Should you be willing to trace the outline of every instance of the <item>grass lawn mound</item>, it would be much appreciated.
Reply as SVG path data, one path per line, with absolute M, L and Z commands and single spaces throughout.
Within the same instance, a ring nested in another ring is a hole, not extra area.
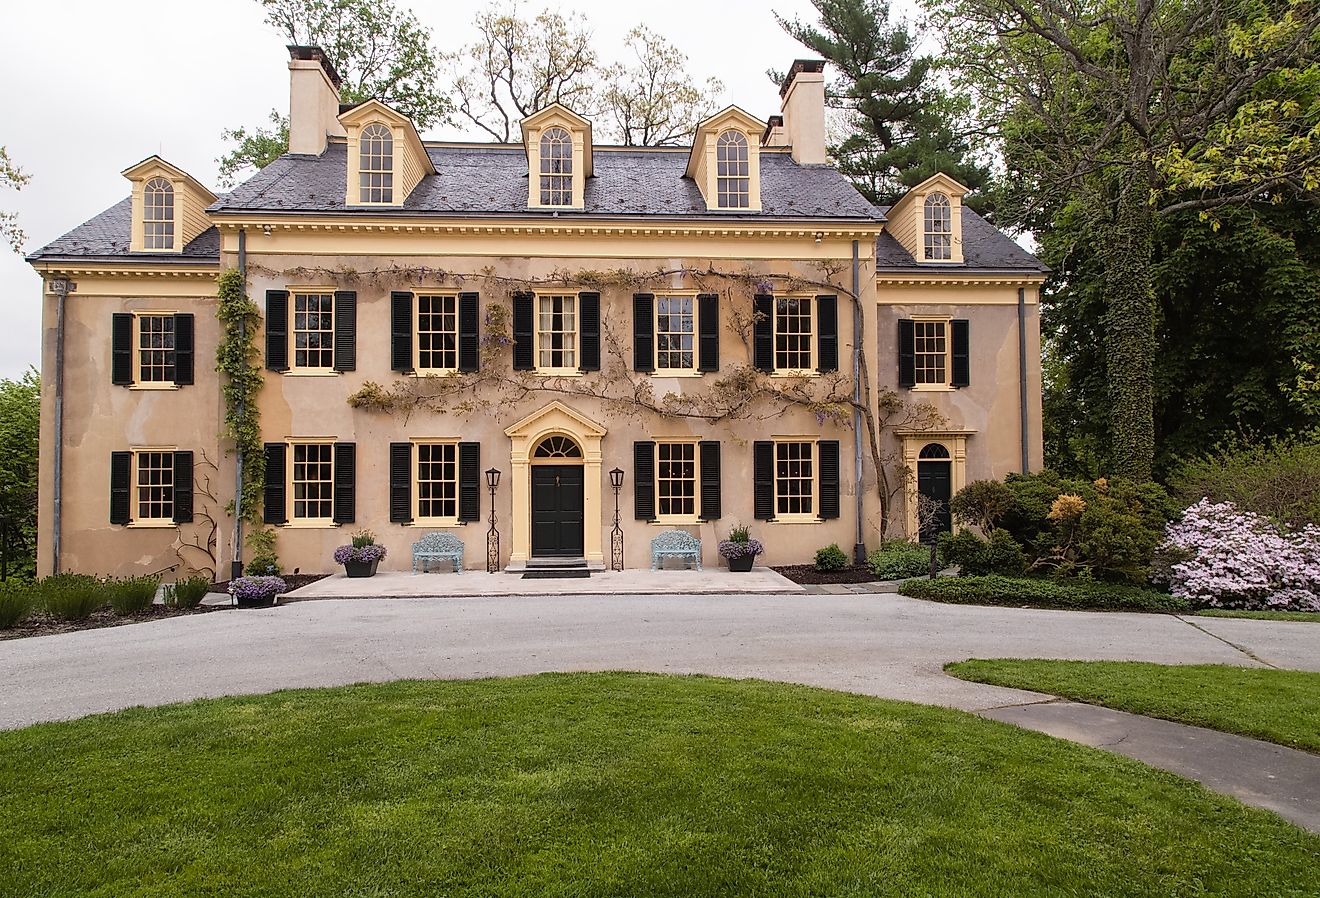
M 208 701 L 106 715 L 0 734 L 0 895 L 448 896 L 1015 896 L 1313 896 L 1320 877 L 1320 839 L 1274 817 L 1137 762 L 949 710 L 765 682 L 596 673 L 463 682 L 401 682 Z
M 1106 707 L 1252 737 L 1320 754 L 1320 673 L 1214 665 L 1163 665 L 1141 662 L 1071 661 L 997 659 L 970 661 L 945 665 L 946 672 L 966 680 L 1046 693 Z

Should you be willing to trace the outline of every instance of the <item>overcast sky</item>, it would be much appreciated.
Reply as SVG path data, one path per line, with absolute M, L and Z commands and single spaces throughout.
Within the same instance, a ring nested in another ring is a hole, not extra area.
M 0 143 L 33 179 L 20 193 L 0 189 L 0 209 L 16 211 L 28 236 L 27 251 L 35 250 L 128 195 L 129 183 L 118 173 L 151 154 L 159 154 L 214 189 L 223 128 L 264 123 L 271 108 L 287 113 L 288 81 L 286 39 L 265 24 L 256 0 L 44 0 L 8 4 L 0 37 L 0 83 L 6 87 Z M 763 119 L 779 111 L 777 92 L 764 73 L 807 53 L 778 27 L 770 10 L 790 18 L 815 14 L 808 0 L 672 0 L 628 3 L 615 0 L 578 0 L 551 5 L 563 11 L 579 10 L 588 18 L 601 57 L 617 59 L 624 34 L 640 21 L 663 34 L 688 54 L 693 75 L 718 77 L 726 86 L 725 98 Z M 40 279 L 23 260 L 0 246 L 0 298 L 9 313 L 0 334 L 0 377 L 12 377 L 39 363 Z M 486 6 L 485 0 L 408 3 L 433 31 L 438 49 L 451 51 L 473 40 L 472 14 Z M 425 137 L 482 139 L 476 134 L 442 128 Z M 523 10 L 540 9 L 535 3 L 523 3 Z

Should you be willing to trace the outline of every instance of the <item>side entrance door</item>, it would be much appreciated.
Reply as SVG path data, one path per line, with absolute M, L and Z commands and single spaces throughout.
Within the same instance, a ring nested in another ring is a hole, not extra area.
M 535 557 L 559 556 L 580 557 L 584 556 L 584 468 L 579 465 L 533 465 L 531 499 L 531 554 Z
M 951 463 L 947 461 L 935 461 L 919 460 L 918 465 L 918 493 L 940 503 L 940 509 L 935 521 L 922 528 L 921 541 L 926 544 L 934 541 L 939 533 L 951 531 L 951 513 L 950 509 L 951 491 Z

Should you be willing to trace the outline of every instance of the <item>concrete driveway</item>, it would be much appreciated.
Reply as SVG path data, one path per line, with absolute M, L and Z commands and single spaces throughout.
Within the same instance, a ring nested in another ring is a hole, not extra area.
M 766 678 L 977 711 L 1039 699 L 1032 693 L 963 682 L 942 674 L 943 663 L 973 657 L 1033 657 L 1265 665 L 1320 671 L 1320 627 L 1301 623 L 952 606 L 928 603 L 890 594 L 787 596 L 555 596 L 458 599 L 383 599 L 306 601 L 268 610 L 225 611 L 92 631 L 0 642 L 0 729 L 141 705 L 155 705 L 198 698 L 407 678 L 468 678 L 552 671 L 634 670 Z

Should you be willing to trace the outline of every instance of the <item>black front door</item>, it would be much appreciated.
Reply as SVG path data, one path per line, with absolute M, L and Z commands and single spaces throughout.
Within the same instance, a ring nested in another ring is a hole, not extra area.
M 918 490 L 919 494 L 939 503 L 938 511 L 933 521 L 928 521 L 921 529 L 921 541 L 927 543 L 936 539 L 939 533 L 951 531 L 951 513 L 950 509 L 951 491 L 951 463 L 947 461 L 933 461 L 919 460 L 918 465 Z
M 533 465 L 532 470 L 531 515 L 531 555 L 536 556 L 557 556 L 580 557 L 584 555 L 583 525 L 584 521 L 584 479 L 582 466 L 562 465 Z

